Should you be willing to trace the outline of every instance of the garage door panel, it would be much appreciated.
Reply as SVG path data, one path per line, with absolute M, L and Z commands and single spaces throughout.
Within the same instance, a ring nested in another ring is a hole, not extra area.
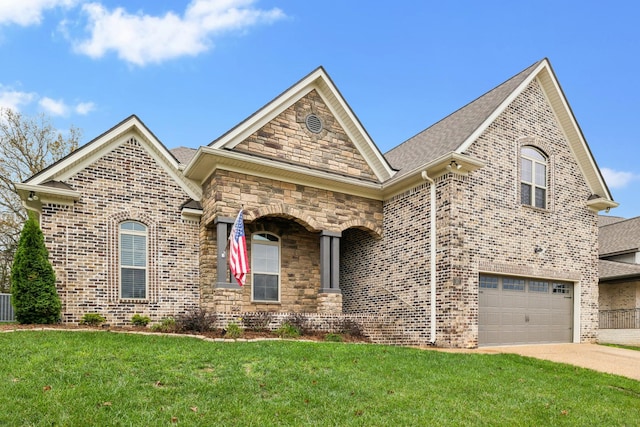
M 527 300 L 525 292 L 520 292 L 508 290 L 505 290 L 502 295 L 500 307 L 509 307 L 515 309 L 521 309 L 527 307 Z
M 563 342 L 571 342 L 572 338 L 573 309 L 572 284 L 546 281 L 539 279 L 526 279 L 491 276 L 481 276 L 481 287 L 479 291 L 479 345 L 494 345 Z M 483 284 L 488 284 L 496 288 L 482 288 Z M 506 283 L 505 289 L 502 284 Z M 526 285 L 522 286 L 523 281 Z

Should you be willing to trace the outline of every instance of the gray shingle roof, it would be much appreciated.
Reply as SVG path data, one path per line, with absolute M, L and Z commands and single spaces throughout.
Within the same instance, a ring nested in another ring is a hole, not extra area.
M 187 164 L 192 159 L 196 152 L 196 150 L 191 148 L 186 147 L 178 147 L 170 150 L 174 157 L 182 164 Z
M 599 277 L 600 281 L 628 278 L 636 276 L 640 276 L 640 264 L 634 264 L 603 260 L 599 260 Z
M 182 209 L 185 208 L 198 210 L 202 210 L 203 208 L 201 203 L 192 199 L 189 199 L 182 204 L 180 208 Z
M 598 226 L 601 227 L 603 226 L 613 224 L 624 220 L 627 219 L 623 217 L 604 215 L 599 215 L 598 218 Z
M 543 60 L 537 62 L 500 85 L 438 122 L 386 153 L 385 157 L 392 167 L 400 172 L 393 178 L 395 179 L 450 152 L 454 151 L 463 144 L 518 87 L 536 68 Z
M 601 257 L 603 256 L 628 252 L 636 252 L 640 247 L 640 217 L 637 217 L 620 221 L 599 227 L 599 253 Z

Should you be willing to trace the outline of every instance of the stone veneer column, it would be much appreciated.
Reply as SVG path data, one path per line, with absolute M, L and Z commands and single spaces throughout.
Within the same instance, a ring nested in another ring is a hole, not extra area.
M 214 288 L 214 304 L 217 312 L 225 312 L 240 311 L 242 304 L 242 289 L 237 283 L 231 282 L 227 266 L 227 254 L 226 252 L 229 226 L 235 222 L 234 218 L 226 217 L 215 217 L 214 224 L 216 225 L 217 245 L 217 258 L 216 281 Z
M 226 252 L 228 236 L 228 230 L 229 224 L 234 224 L 234 219 L 229 217 L 218 217 L 213 221 L 216 226 L 217 242 L 217 274 L 215 288 L 235 288 L 236 286 L 230 282 L 227 266 L 227 256 Z
M 318 296 L 318 313 L 342 314 L 342 295 L 339 284 L 340 279 L 339 275 L 340 265 L 340 241 L 341 233 L 327 231 L 323 231 L 320 236 L 320 253 L 321 287 Z

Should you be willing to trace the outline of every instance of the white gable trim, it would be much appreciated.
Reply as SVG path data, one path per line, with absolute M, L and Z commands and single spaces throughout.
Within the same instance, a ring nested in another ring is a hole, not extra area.
M 505 100 L 457 149 L 456 153 L 464 153 L 473 142 L 477 140 L 490 124 L 496 120 L 505 110 L 528 86 L 534 79 L 538 79 L 541 87 L 559 123 L 563 133 L 592 193 L 604 198 L 609 202 L 607 207 L 615 207 L 619 205 L 613 199 L 605 183 L 601 173 L 591 153 L 587 143 L 552 70 L 549 62 L 545 58 L 538 66 Z
M 550 67 L 545 67 L 538 76 L 544 94 L 550 104 L 564 134 L 577 161 L 582 173 L 592 190 L 592 194 L 596 194 L 603 198 L 613 201 L 612 197 L 605 182 L 572 111 L 562 90 Z M 614 206 L 607 207 L 617 207 L 617 202 Z
M 470 146 L 474 142 L 482 135 L 491 123 L 493 123 L 504 111 L 526 88 L 533 80 L 543 67 L 548 63 L 544 59 L 538 66 L 503 102 L 456 150 L 457 153 L 464 153 Z
M 39 185 L 51 180 L 63 181 L 78 173 L 115 149 L 130 139 L 133 136 L 149 154 L 192 199 L 199 201 L 202 196 L 202 190 L 196 183 L 184 177 L 180 171 L 178 162 L 137 117 L 132 116 L 101 136 L 75 151 L 68 156 L 26 181 L 24 184 Z
M 370 167 L 380 182 L 387 180 L 395 173 L 362 126 L 357 118 L 334 85 L 324 70 L 321 66 L 275 99 L 210 145 L 213 149 L 232 149 L 252 134 L 268 123 L 292 105 L 310 92 L 315 89 L 333 114 Z

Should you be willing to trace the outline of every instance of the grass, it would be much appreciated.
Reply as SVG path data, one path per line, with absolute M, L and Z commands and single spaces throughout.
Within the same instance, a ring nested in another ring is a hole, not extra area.
M 639 351 L 640 351 L 640 347 L 636 346 L 625 345 L 615 344 L 602 344 L 606 346 L 619 348 L 632 350 Z
M 207 342 L 188 337 L 148 336 L 99 332 L 27 331 L 0 334 L 0 426 L 141 426 L 184 425 L 261 426 L 284 425 L 343 426 L 478 425 L 640 425 L 640 382 L 571 366 L 512 355 L 454 354 L 397 347 L 319 342 L 276 341 L 225 343 Z

